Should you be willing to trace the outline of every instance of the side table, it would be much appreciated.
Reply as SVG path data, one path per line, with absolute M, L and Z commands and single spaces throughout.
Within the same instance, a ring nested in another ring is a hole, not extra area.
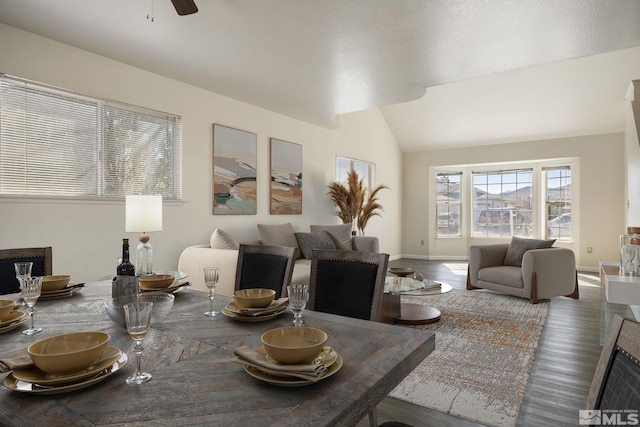
M 434 323 L 440 320 L 441 316 L 441 312 L 435 308 L 428 305 L 409 303 L 404 303 L 400 302 L 400 315 L 396 317 L 395 322 L 399 324 L 414 325 Z M 396 292 L 388 292 L 388 294 L 398 297 L 402 295 L 422 296 L 435 295 L 450 292 L 452 289 L 451 285 L 440 282 L 441 287 L 432 289 L 420 289 Z M 398 277 L 398 281 L 406 277 L 414 274 L 414 269 L 406 267 L 404 268 L 389 268 L 388 271 Z

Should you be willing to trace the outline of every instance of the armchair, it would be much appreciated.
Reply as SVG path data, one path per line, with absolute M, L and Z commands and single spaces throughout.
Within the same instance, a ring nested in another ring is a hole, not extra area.
M 557 247 L 527 250 L 522 257 L 521 266 L 509 265 L 503 265 L 510 244 L 474 245 L 470 247 L 469 262 L 467 280 L 467 290 L 482 288 L 530 299 L 531 303 L 536 304 L 538 300 L 547 299 L 557 296 L 565 296 L 578 299 L 579 295 L 574 253 L 569 249 Z

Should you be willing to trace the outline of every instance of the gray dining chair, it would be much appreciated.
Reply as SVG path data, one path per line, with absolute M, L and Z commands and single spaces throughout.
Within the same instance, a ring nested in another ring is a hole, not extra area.
M 253 288 L 265 288 L 272 289 L 276 292 L 274 298 L 278 299 L 282 296 L 286 296 L 287 288 L 291 281 L 293 271 L 295 248 L 282 246 L 256 245 L 239 244 L 238 257 L 234 290 Z
M 314 250 L 312 256 L 308 309 L 367 320 L 380 321 L 383 292 L 389 255 L 385 254 L 366 252 L 335 250 Z
M 32 273 L 33 276 L 43 276 L 52 274 L 52 247 L 37 247 L 34 248 L 0 249 L 0 295 L 15 293 L 20 292 L 20 287 L 15 272 L 14 263 L 19 262 L 33 262 Z

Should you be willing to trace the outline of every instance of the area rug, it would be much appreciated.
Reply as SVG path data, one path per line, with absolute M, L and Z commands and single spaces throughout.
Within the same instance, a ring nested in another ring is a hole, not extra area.
M 436 332 L 436 345 L 434 351 L 391 392 L 389 396 L 424 407 L 491 426 L 515 426 L 535 355 L 549 307 L 549 301 L 531 305 L 527 299 L 481 291 L 454 290 L 446 294 L 416 297 L 402 296 L 402 302 L 432 305 L 443 313 L 440 322 L 413 327 Z

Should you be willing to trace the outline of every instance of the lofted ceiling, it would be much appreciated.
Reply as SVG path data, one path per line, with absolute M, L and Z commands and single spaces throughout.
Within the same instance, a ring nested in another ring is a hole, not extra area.
M 624 131 L 624 96 L 631 79 L 640 79 L 640 0 L 197 0 L 198 13 L 179 17 L 169 0 L 0 0 L 0 22 L 5 24 L 310 123 L 329 128 L 339 127 L 341 114 L 379 107 L 404 152 L 410 151 Z

